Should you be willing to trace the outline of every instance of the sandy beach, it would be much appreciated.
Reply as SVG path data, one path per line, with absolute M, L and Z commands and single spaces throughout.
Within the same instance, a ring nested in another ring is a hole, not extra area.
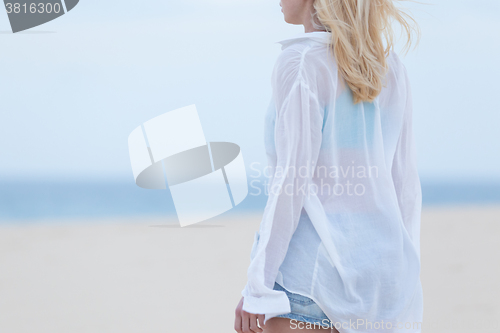
M 225 217 L 183 228 L 164 218 L 63 221 L 35 224 L 5 224 L 0 226 L 0 333 L 29 333 L 164 332 L 208 333 L 233 332 L 234 309 L 240 298 L 240 293 L 246 282 L 246 275 L 254 233 L 260 224 L 260 215 L 250 215 L 243 217 Z M 425 207 L 422 216 L 422 279 L 425 306 L 423 333 L 453 332 L 497 332 L 500 328 L 500 241 L 500 206 Z

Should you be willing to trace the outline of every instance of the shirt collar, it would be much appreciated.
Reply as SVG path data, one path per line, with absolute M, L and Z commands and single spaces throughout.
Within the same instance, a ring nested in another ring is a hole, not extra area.
M 274 43 L 280 43 L 282 46 L 282 50 L 289 45 L 294 42 L 300 40 L 306 39 L 310 39 L 323 43 L 327 44 L 330 43 L 331 39 L 331 32 L 325 31 L 315 31 L 311 32 L 303 33 L 296 34 L 296 35 L 279 41 Z

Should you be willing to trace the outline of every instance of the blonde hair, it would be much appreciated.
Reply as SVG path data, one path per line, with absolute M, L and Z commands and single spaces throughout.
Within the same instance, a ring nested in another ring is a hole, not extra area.
M 321 27 L 332 33 L 332 39 L 331 43 L 339 71 L 353 93 L 355 104 L 363 101 L 372 102 L 381 92 L 383 85 L 383 81 L 388 69 L 386 58 L 394 47 L 394 31 L 391 25 L 395 19 L 406 33 L 407 38 L 404 50 L 408 52 L 412 43 L 412 31 L 416 32 L 418 39 L 420 35 L 420 31 L 417 23 L 412 17 L 395 6 L 395 2 L 401 0 L 314 0 L 313 6 L 316 11 L 313 15 L 313 23 L 316 27 Z M 320 21 L 319 26 L 315 22 L 315 16 Z

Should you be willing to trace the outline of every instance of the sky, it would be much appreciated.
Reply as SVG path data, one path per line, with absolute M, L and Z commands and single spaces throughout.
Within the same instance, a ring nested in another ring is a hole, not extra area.
M 303 32 L 303 26 L 286 24 L 278 0 L 229 0 L 137 1 L 125 0 L 115 3 L 93 0 L 82 0 L 72 11 L 55 20 L 21 33 L 12 34 L 6 12 L 0 11 L 0 158 L 0 179 L 116 180 L 133 181 L 127 141 L 131 130 L 160 114 L 195 103 L 207 141 L 228 141 L 240 145 L 247 169 L 254 163 L 267 164 L 263 141 L 264 115 L 271 98 L 271 70 L 281 50 L 277 41 Z M 422 35 L 419 45 L 407 55 L 399 54 L 410 75 L 414 104 L 413 116 L 419 173 L 422 178 L 439 180 L 500 179 L 500 108 L 495 101 L 499 91 L 500 63 L 500 2 L 496 0 L 431 0 L 424 4 L 401 1 L 401 6 L 408 8 L 420 24 Z

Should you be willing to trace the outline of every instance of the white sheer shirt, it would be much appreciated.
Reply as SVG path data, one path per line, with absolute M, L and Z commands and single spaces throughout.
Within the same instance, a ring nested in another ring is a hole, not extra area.
M 265 322 L 276 315 L 290 313 L 290 302 L 284 292 L 273 290 L 275 281 L 291 292 L 303 295 L 314 300 L 341 333 L 362 332 L 422 332 L 423 298 L 420 277 L 420 222 L 422 197 L 412 127 L 412 97 L 406 69 L 393 51 L 387 58 L 389 67 L 384 88 L 374 102 L 354 104 L 351 91 L 339 75 L 336 63 L 329 48 L 331 32 L 310 32 L 280 41 L 282 51 L 276 61 L 271 79 L 272 97 L 265 119 L 265 146 L 271 173 L 268 186 L 268 199 L 259 229 L 255 234 L 247 283 L 242 292 L 244 299 L 243 310 L 251 313 L 265 314 Z

